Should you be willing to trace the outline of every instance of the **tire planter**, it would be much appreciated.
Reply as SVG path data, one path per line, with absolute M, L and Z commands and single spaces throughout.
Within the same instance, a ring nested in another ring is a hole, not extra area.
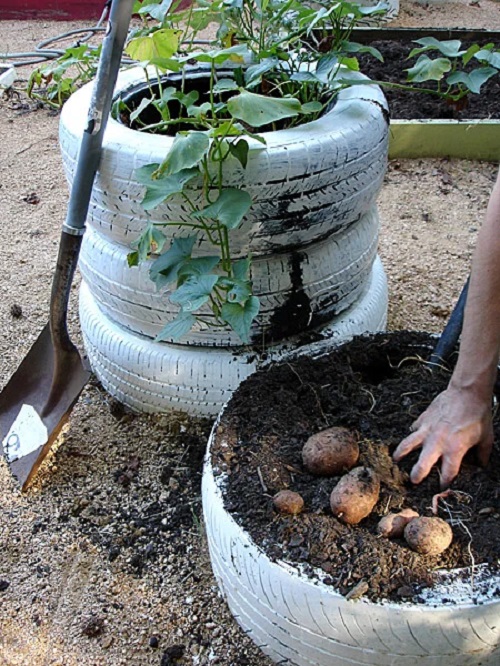
M 252 255 L 256 257 L 277 251 L 282 252 L 323 239 L 356 221 L 373 206 L 382 183 L 387 162 L 388 128 L 384 115 L 385 99 L 381 91 L 374 87 L 361 90 L 355 85 L 341 93 L 335 106 L 320 119 L 294 129 L 265 133 L 266 148 L 256 141 L 251 143 L 247 168 L 243 169 L 235 159 L 231 161 L 224 176 L 227 187 L 245 187 L 253 197 L 254 204 L 250 213 L 238 230 L 230 235 L 233 257 Z M 128 246 L 142 231 L 148 222 L 159 223 L 168 219 L 188 220 L 190 212 L 181 198 L 173 198 L 146 214 L 140 204 L 144 189 L 135 179 L 135 170 L 144 165 L 162 161 L 173 143 L 173 138 L 143 133 L 130 129 L 110 117 L 103 143 L 102 156 L 92 195 L 88 224 L 110 239 Z M 70 184 L 92 89 L 87 84 L 72 96 L 63 108 L 60 126 L 60 142 L 64 165 Z M 125 98 L 145 85 L 142 68 L 135 68 L 120 74 L 116 93 Z M 193 78 L 206 78 L 206 69 L 196 69 L 189 75 Z M 178 227 L 163 229 L 168 238 L 179 234 Z M 173 74 L 167 81 L 175 83 L 180 77 Z M 204 243 L 200 243 L 198 252 L 205 253 Z
M 385 276 L 379 263 L 375 264 L 379 225 L 375 202 L 385 173 L 388 149 L 388 128 L 385 116 L 386 101 L 378 88 L 355 86 L 340 93 L 337 103 L 320 119 L 294 129 L 265 133 L 266 145 L 252 142 L 246 170 L 235 160 L 225 166 L 225 184 L 248 189 L 255 203 L 231 241 L 233 258 L 252 254 L 255 293 L 262 301 L 262 316 L 251 331 L 254 347 L 263 343 L 270 358 L 299 343 L 296 336 L 310 330 L 331 344 L 359 332 L 377 330 L 385 324 L 387 301 Z M 146 213 L 140 205 L 144 188 L 135 179 L 136 168 L 163 160 L 174 138 L 140 133 L 110 118 L 103 144 L 102 156 L 92 195 L 80 263 L 83 279 L 81 314 L 83 334 L 92 367 L 106 388 L 124 403 L 140 411 L 157 411 L 176 407 L 189 412 L 215 415 L 241 380 L 260 365 L 255 349 L 249 351 L 230 330 L 213 330 L 199 325 L 179 342 L 154 343 L 153 338 L 177 313 L 165 292 L 157 293 L 148 276 L 148 264 L 131 270 L 125 261 L 131 244 L 150 221 L 189 220 L 190 212 L 180 196 Z M 60 142 L 66 174 L 71 184 L 92 87 L 86 85 L 68 100 L 61 115 Z M 142 67 L 121 73 L 116 92 L 123 98 L 140 95 L 145 86 Z M 195 85 L 208 74 L 206 68 L 193 68 L 189 75 Z M 185 231 L 171 225 L 164 228 L 168 241 Z M 199 256 L 211 250 L 201 238 L 195 250 Z M 167 81 L 175 84 L 180 75 L 172 74 Z
M 176 408 L 193 415 L 216 416 L 238 385 L 255 370 L 270 361 L 284 357 L 291 352 L 308 353 L 330 348 L 358 333 L 385 329 L 387 309 L 387 281 L 381 262 L 376 259 L 366 291 L 347 311 L 316 332 L 315 342 L 302 341 L 296 337 L 283 344 L 268 347 L 265 354 L 260 355 L 250 348 L 191 347 L 186 345 L 159 343 L 130 332 L 106 316 L 100 309 L 86 283 L 82 283 L 80 295 L 80 317 L 85 346 L 92 367 L 107 391 L 136 412 L 158 412 Z
M 443 571 L 437 584 L 425 598 L 425 603 L 401 602 L 371 602 L 365 598 L 349 601 L 331 586 L 322 582 L 326 575 L 323 571 L 270 558 L 241 525 L 237 515 L 227 510 L 225 506 L 227 476 L 220 465 L 212 466 L 212 448 L 217 440 L 219 454 L 226 451 L 230 461 L 232 453 L 230 438 L 242 443 L 233 419 L 225 419 L 224 409 L 212 431 L 205 460 L 202 488 L 205 527 L 213 570 L 221 591 L 238 623 L 260 648 L 278 664 L 293 666 L 465 666 L 493 666 L 500 663 L 500 635 L 498 591 L 500 576 L 491 574 L 480 565 L 466 573 L 474 579 L 473 585 L 463 581 L 469 579 L 460 571 Z M 249 419 L 256 408 L 249 400 L 248 408 Z M 270 386 L 276 386 L 276 376 L 269 378 Z
M 445 608 L 413 606 L 409 604 L 376 604 L 363 601 L 351 602 L 318 580 L 313 580 L 297 568 L 282 562 L 272 562 L 225 509 L 220 476 L 217 480 L 207 458 L 203 480 L 204 519 L 213 570 L 220 588 L 237 622 L 262 650 L 277 663 L 297 666 L 430 666 L 496 666 L 500 659 L 498 616 L 500 604 L 493 602 L 476 605 L 469 603 Z
M 379 222 L 377 210 L 373 208 L 356 223 L 324 240 L 289 254 L 277 253 L 255 259 L 252 266 L 254 292 L 261 300 L 261 310 L 258 325 L 254 325 L 253 336 L 257 341 L 265 335 L 272 340 L 276 313 L 284 309 L 288 312 L 288 326 L 293 334 L 295 317 L 300 322 L 310 318 L 313 326 L 331 319 L 345 310 L 357 300 L 368 284 L 377 249 Z M 127 264 L 128 248 L 112 242 L 90 228 L 87 232 L 80 257 L 80 270 L 101 311 L 109 318 L 133 332 L 152 338 L 156 337 L 167 321 L 172 320 L 178 313 L 176 306 L 168 300 L 169 292 L 159 292 L 148 276 L 150 261 L 132 269 Z M 236 334 L 227 328 L 221 330 L 197 323 L 195 327 L 181 342 L 203 346 L 240 346 L 241 342 Z M 214 319 L 211 311 L 207 308 L 203 319 Z M 300 275 L 299 285 L 294 279 Z

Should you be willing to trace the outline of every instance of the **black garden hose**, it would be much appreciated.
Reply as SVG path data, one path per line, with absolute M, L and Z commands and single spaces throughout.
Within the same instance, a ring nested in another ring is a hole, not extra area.
M 68 38 L 74 35 L 83 35 L 71 46 L 76 46 L 87 41 L 97 33 L 105 33 L 105 28 L 103 24 L 109 14 L 110 1 L 108 0 L 103 5 L 103 11 L 96 25 L 72 30 L 42 41 L 35 47 L 35 51 L 31 52 L 0 53 L 0 61 L 6 60 L 15 67 L 21 67 L 45 62 L 49 60 L 55 59 L 63 55 L 66 49 L 50 48 L 46 48 L 57 42 Z

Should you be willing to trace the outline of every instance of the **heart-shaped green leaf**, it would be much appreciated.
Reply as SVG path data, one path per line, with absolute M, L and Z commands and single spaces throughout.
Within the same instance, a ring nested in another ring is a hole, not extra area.
M 494 51 L 487 49 L 481 49 L 474 54 L 474 58 L 482 62 L 486 62 L 500 71 L 500 51 Z
M 155 341 L 159 342 L 165 340 L 172 340 L 176 342 L 189 332 L 196 322 L 196 318 L 190 313 L 181 310 L 177 317 L 166 325 L 155 338 Z
M 161 29 L 133 39 L 126 46 L 125 51 L 131 58 L 140 62 L 150 62 L 154 59 L 161 58 L 169 59 L 175 54 L 178 49 L 180 32 L 172 29 Z
M 261 82 L 263 75 L 275 68 L 279 63 L 279 59 L 276 57 L 271 57 L 269 58 L 265 58 L 258 63 L 250 66 L 245 71 L 245 80 L 246 86 L 250 87 L 256 85 Z
M 258 297 L 252 296 L 246 302 L 244 306 L 237 303 L 225 303 L 222 307 L 221 312 L 221 316 L 238 335 L 245 344 L 249 342 L 250 331 L 252 323 L 258 314 L 260 307 L 260 303 Z
M 250 272 L 251 259 L 249 255 L 246 257 L 233 262 L 232 267 L 233 274 L 236 280 L 244 280 L 248 279 Z
M 466 53 L 466 51 L 461 49 L 461 40 L 448 40 L 440 41 L 433 37 L 425 37 L 414 41 L 416 43 L 421 44 L 422 48 L 413 49 L 409 55 L 410 58 L 430 50 L 437 50 L 443 55 L 449 58 L 453 58 L 458 57 Z
M 439 81 L 445 76 L 443 75 L 451 70 L 451 62 L 446 58 L 438 58 L 433 60 L 425 55 L 421 55 L 414 66 L 407 70 L 407 80 L 416 83 L 431 80 Z
M 192 216 L 198 219 L 203 217 L 216 220 L 229 229 L 233 229 L 237 228 L 252 205 L 252 200 L 248 192 L 235 188 L 226 188 L 221 191 L 219 196 L 215 202 L 201 210 L 195 212 Z
M 185 133 L 178 133 L 175 137 L 172 146 L 169 151 L 166 158 L 160 169 L 167 175 L 171 175 L 198 165 L 207 154 L 210 146 L 210 140 L 206 133 L 197 131 L 193 131 Z
M 228 142 L 229 150 L 232 156 L 234 157 L 239 161 L 243 168 L 246 168 L 248 161 L 249 146 L 247 141 L 245 139 L 241 139 L 235 142 Z
M 312 101 L 306 103 L 302 105 L 301 112 L 305 114 L 309 114 L 316 113 L 320 112 L 323 108 L 323 104 L 320 103 L 322 102 L 316 101 Z
M 237 90 L 238 86 L 234 79 L 224 78 L 217 81 L 213 87 L 213 91 L 217 93 L 225 92 L 226 91 Z
M 215 49 L 211 51 L 197 52 L 190 55 L 190 58 L 199 62 L 204 62 L 217 64 L 221 64 L 226 61 L 229 60 L 236 62 L 243 63 L 245 57 L 249 52 L 247 46 L 243 44 L 239 44 L 225 49 Z
M 139 237 L 131 243 L 131 247 L 137 252 L 132 252 L 127 256 L 128 266 L 135 266 L 144 261 L 152 254 L 159 254 L 162 250 L 166 240 L 165 236 L 162 231 L 152 224 L 148 224 L 146 228 Z
M 173 282 L 177 279 L 178 272 L 183 264 L 190 259 L 196 238 L 195 236 L 176 238 L 172 241 L 170 248 L 153 262 L 149 273 L 150 279 L 160 287 Z
M 188 182 L 200 174 L 198 168 L 185 169 L 174 174 L 170 175 L 160 175 L 156 178 L 152 178 L 152 174 L 157 172 L 160 166 L 157 163 L 152 165 L 147 165 L 136 170 L 135 174 L 139 183 L 146 185 L 146 191 L 142 203 L 143 208 L 148 211 L 154 208 L 173 195 L 180 193 Z
M 450 75 L 447 79 L 447 83 L 454 85 L 460 83 L 467 87 L 472 93 L 479 94 L 482 85 L 493 76 L 498 73 L 496 69 L 492 67 L 481 67 L 469 73 L 461 72 L 456 72 Z
M 179 283 L 183 282 L 190 277 L 194 275 L 202 275 L 211 273 L 217 266 L 220 262 L 220 257 L 214 255 L 212 256 L 208 256 L 191 258 L 183 262 L 178 272 L 178 277 Z
M 150 98 L 143 98 L 140 103 L 138 107 L 130 114 L 130 121 L 131 123 L 135 121 L 146 108 L 151 104 L 153 100 Z
M 227 104 L 228 110 L 232 117 L 241 120 L 253 127 L 257 128 L 278 121 L 282 119 L 296 116 L 300 113 L 301 107 L 299 100 L 292 98 L 274 98 L 249 92 L 250 91 L 243 91 L 239 94 L 229 99 Z
M 170 296 L 170 300 L 182 306 L 183 311 L 188 312 L 193 312 L 197 310 L 208 301 L 213 289 L 219 280 L 219 276 L 211 274 L 206 275 L 192 276 L 187 280 Z
M 227 294 L 227 301 L 230 303 L 238 303 L 243 306 L 247 302 L 248 298 L 252 295 L 252 287 L 250 282 L 246 280 L 237 280 L 233 279 L 228 282 L 227 286 L 229 287 Z

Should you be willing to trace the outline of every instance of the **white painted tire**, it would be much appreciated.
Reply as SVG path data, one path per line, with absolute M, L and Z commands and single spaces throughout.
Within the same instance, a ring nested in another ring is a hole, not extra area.
M 112 321 L 102 313 L 87 286 L 82 282 L 80 294 L 80 317 L 85 346 L 93 370 L 108 392 L 137 412 L 157 412 L 179 409 L 193 415 L 216 416 L 241 381 L 265 363 L 285 356 L 289 353 L 310 353 L 314 350 L 332 347 L 358 333 L 385 329 L 387 312 L 387 280 L 381 263 L 378 258 L 374 263 L 370 282 L 365 292 L 352 307 L 318 331 L 323 339 L 318 343 L 301 344 L 299 339 L 292 338 L 285 344 L 269 347 L 261 358 L 252 348 L 200 348 L 156 342 L 133 333 Z
M 267 338 L 276 341 L 305 328 L 309 322 L 312 329 L 344 311 L 356 301 L 369 282 L 373 263 L 376 257 L 379 226 L 378 211 L 374 207 L 357 222 L 322 241 L 288 254 L 275 254 L 255 258 L 252 264 L 253 293 L 261 300 L 261 310 L 253 328 L 251 338 L 258 343 Z M 127 261 L 128 248 L 107 239 L 90 227 L 85 235 L 80 256 L 79 267 L 86 284 L 100 309 L 108 318 L 134 332 L 154 339 L 164 326 L 178 314 L 178 307 L 169 301 L 169 292 L 159 292 L 149 278 L 150 262 L 145 262 L 139 267 L 129 268 Z M 241 346 L 241 340 L 230 328 L 218 329 L 198 322 L 192 331 L 181 339 L 179 343 L 203 346 Z M 208 307 L 203 313 L 204 322 L 212 320 L 213 314 Z M 295 316 L 299 323 L 293 332 L 294 321 Z M 280 321 L 279 327 L 275 322 L 278 312 Z
M 260 255 L 302 246 L 322 239 L 355 221 L 372 207 L 382 184 L 387 161 L 388 129 L 384 111 L 387 107 L 383 94 L 377 86 L 352 86 L 341 92 L 334 107 L 321 118 L 294 129 L 265 133 L 266 147 L 252 139 L 246 170 L 233 157 L 225 166 L 225 186 L 244 187 L 251 195 L 255 203 L 239 229 L 231 233 L 232 256 Z M 88 224 L 110 239 L 128 246 L 141 233 L 149 219 L 159 223 L 168 220 L 190 220 L 190 213 L 182 197 L 175 197 L 146 214 L 140 203 L 144 189 L 135 179 L 135 170 L 143 165 L 163 161 L 174 138 L 135 131 L 110 118 L 104 138 L 101 162 L 94 186 L 88 219 Z M 89 83 L 71 96 L 62 111 L 60 125 L 60 144 L 67 176 L 71 182 L 92 88 Z M 125 94 L 145 80 L 142 68 L 136 68 L 120 73 L 116 91 Z M 169 237 L 179 235 L 178 227 L 164 228 Z M 191 71 L 190 77 L 206 76 L 206 70 Z M 207 252 L 202 241 L 198 249 L 200 254 Z M 171 81 L 180 75 L 172 74 Z
M 13 65 L 9 63 L 5 62 L 0 64 L 0 88 L 8 88 L 12 86 L 16 78 L 16 71 Z
M 497 666 L 500 662 L 500 603 L 495 592 L 500 584 L 500 577 L 491 578 L 479 568 L 473 573 L 474 583 L 464 590 L 464 602 L 435 606 L 410 603 L 374 603 L 366 600 L 348 601 L 331 587 L 321 582 L 322 572 L 308 575 L 297 567 L 280 561 L 272 561 L 224 507 L 224 473 L 214 473 L 210 458 L 211 445 L 217 435 L 217 422 L 213 429 L 205 461 L 202 488 L 204 519 L 212 566 L 216 579 L 233 615 L 249 637 L 277 664 L 292 666 Z M 453 595 L 446 577 L 439 589 L 443 597 Z M 466 588 L 459 574 L 450 584 L 456 594 L 455 584 Z M 479 594 L 483 585 L 484 598 L 477 604 L 473 601 Z

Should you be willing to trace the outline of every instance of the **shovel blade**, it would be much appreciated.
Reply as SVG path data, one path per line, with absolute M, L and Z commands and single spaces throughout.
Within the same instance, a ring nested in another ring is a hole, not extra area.
M 0 394 L 0 448 L 10 466 L 12 473 L 22 486 L 23 490 L 27 487 L 57 438 L 71 410 L 90 377 L 90 371 L 76 348 L 69 352 L 54 349 L 49 324 L 47 324 L 18 368 Z M 59 372 L 55 381 L 55 354 L 64 356 L 63 363 L 64 373 Z

